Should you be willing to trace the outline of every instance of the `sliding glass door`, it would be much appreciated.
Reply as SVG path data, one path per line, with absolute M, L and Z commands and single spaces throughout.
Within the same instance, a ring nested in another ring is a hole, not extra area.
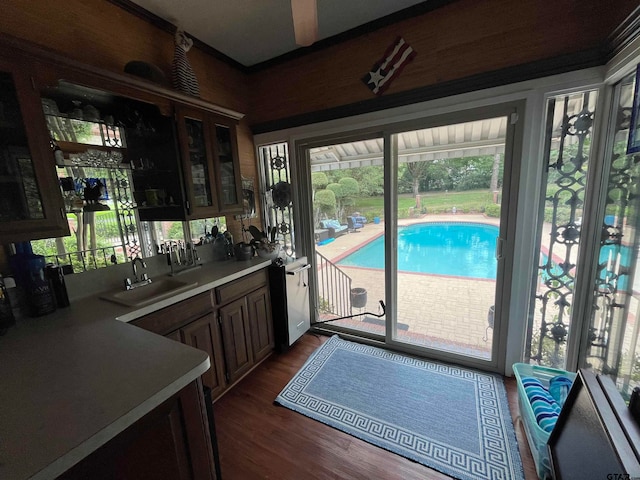
M 501 215 L 508 191 L 505 181 L 505 158 L 509 115 L 503 115 L 404 131 L 391 135 L 392 152 L 397 184 L 395 199 L 397 226 L 394 274 L 396 290 L 396 321 L 390 325 L 390 337 L 392 341 L 487 361 L 493 358 L 494 333 L 498 331 L 501 320 L 498 293 L 502 291 L 502 277 L 497 274 L 503 258 L 500 251 L 507 234 Z
M 334 141 L 328 139 L 299 146 L 299 156 L 307 161 L 311 188 L 312 222 L 315 264 L 316 320 L 326 328 L 381 341 L 400 349 L 482 366 L 488 369 L 499 369 L 497 350 L 503 337 L 508 298 L 501 295 L 510 276 L 505 270 L 512 247 L 509 216 L 515 209 L 508 179 L 517 177 L 512 160 L 517 107 L 512 105 L 487 108 L 413 122 L 407 126 L 389 126 L 380 133 Z

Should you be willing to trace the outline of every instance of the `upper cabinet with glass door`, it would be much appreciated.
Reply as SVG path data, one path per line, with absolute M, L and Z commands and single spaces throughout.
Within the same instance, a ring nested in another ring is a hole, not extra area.
M 178 131 L 187 200 L 187 217 L 192 218 L 200 218 L 213 216 L 218 211 L 218 207 L 214 192 L 213 144 L 210 137 L 208 116 L 205 112 L 194 109 L 178 108 L 177 113 Z
M 225 213 L 242 212 L 242 201 L 241 180 L 239 162 L 239 157 L 237 151 L 237 141 L 235 124 L 229 123 L 230 121 L 220 117 L 216 117 L 213 122 L 212 128 L 214 129 L 213 135 L 215 139 L 216 145 L 214 153 L 215 159 L 218 201 L 220 211 Z
M 179 107 L 177 111 L 178 133 L 188 202 L 187 217 L 193 219 L 210 217 L 219 214 L 241 212 L 241 179 L 237 151 L 236 128 L 233 120 L 219 117 L 198 109 Z
M 49 137 L 38 92 L 32 82 L 28 66 L 17 60 L 0 57 L 0 243 L 6 243 L 52 237 L 68 236 L 70 234 L 59 186 L 55 171 L 54 156 L 49 144 Z

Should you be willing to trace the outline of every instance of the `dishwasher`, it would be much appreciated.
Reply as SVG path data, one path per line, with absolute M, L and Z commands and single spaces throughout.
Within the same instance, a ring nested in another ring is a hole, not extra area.
M 281 265 L 273 263 L 269 268 L 269 273 L 275 342 L 276 351 L 285 351 L 310 328 L 309 293 L 309 271 L 311 266 L 308 262 L 306 257 L 301 257 L 291 262 Z

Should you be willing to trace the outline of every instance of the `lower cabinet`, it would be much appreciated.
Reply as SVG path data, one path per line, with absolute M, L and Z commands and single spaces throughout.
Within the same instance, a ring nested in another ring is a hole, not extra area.
M 198 379 L 190 384 L 59 477 L 58 480 L 69 480 L 90 479 L 94 480 L 137 479 L 216 480 L 216 473 L 206 411 L 201 383 Z
M 215 400 L 257 364 L 272 352 L 275 346 L 267 270 L 261 270 L 236 280 L 133 321 L 130 323 L 207 352 L 210 358 L 211 368 L 201 376 L 203 384 L 211 389 L 211 396 Z
M 211 389 L 212 398 L 218 397 L 225 389 L 227 385 L 225 374 L 225 365 L 223 355 L 223 350 L 215 314 L 212 312 L 180 329 L 180 341 L 190 346 L 206 351 L 209 356 L 211 364 L 210 369 L 202 375 L 203 384 Z
M 250 330 L 254 360 L 256 362 L 260 361 L 272 352 L 275 344 L 274 339 L 274 331 L 270 295 L 270 289 L 266 286 L 262 287 L 247 295 L 248 316 L 250 324 Z
M 252 368 L 255 362 L 252 349 L 250 325 L 248 315 L 247 301 L 242 298 L 224 306 L 219 308 L 219 315 L 226 361 L 228 378 L 231 383 L 236 381 Z

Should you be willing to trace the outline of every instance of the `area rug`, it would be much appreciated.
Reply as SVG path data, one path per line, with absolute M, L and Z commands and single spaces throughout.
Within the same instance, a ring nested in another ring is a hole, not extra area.
M 346 341 L 335 335 L 316 350 L 277 397 L 276 403 L 378 446 L 461 480 L 493 479 L 516 480 L 525 478 L 502 378 L 498 375 L 414 358 L 371 346 Z

